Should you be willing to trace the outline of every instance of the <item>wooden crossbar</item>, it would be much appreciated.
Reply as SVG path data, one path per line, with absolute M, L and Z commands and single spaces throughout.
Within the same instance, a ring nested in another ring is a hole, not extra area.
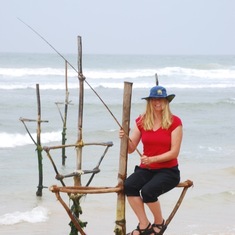
M 93 187 L 77 186 L 67 187 L 69 186 L 63 187 L 57 187 L 56 185 L 52 185 L 50 189 L 53 193 L 58 192 L 66 193 L 81 194 L 93 194 L 110 193 L 117 193 L 122 191 L 122 187 L 121 186 L 111 187 Z
M 50 187 L 50 189 L 52 192 L 56 192 L 71 193 L 76 194 L 74 193 L 85 194 L 94 194 L 107 193 L 111 193 L 115 192 L 117 193 L 123 190 L 123 187 L 119 186 L 113 187 L 93 187 L 87 186 L 89 187 L 83 186 L 69 186 L 59 187 L 55 185 L 54 185 Z M 184 182 L 180 182 L 177 186 L 178 187 L 190 188 L 193 184 L 193 182 L 189 180 L 188 180 Z
M 37 120 L 33 119 L 23 118 L 21 117 L 19 120 L 23 122 L 47 122 L 47 123 L 50 121 L 46 120 Z

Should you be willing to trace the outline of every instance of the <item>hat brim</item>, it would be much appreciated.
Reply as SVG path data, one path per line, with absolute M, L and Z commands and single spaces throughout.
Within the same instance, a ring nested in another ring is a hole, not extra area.
M 145 97 L 141 98 L 147 100 L 152 98 L 155 99 L 153 98 L 157 99 L 164 99 L 164 98 L 168 100 L 170 102 L 174 99 L 175 95 L 176 94 L 173 94 L 169 95 L 165 97 L 158 97 L 154 96 L 154 98 L 153 96 Z

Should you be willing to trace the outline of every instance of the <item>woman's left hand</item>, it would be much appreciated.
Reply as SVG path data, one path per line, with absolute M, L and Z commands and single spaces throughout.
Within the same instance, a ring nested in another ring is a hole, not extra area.
M 149 165 L 150 163 L 150 158 L 148 156 L 144 155 L 142 155 L 142 157 L 140 159 L 142 164 Z

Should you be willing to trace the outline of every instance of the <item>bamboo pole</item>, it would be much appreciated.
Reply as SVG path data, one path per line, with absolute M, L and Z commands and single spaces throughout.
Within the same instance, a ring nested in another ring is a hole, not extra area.
M 114 231 L 116 235 L 122 235 L 126 234 L 126 230 L 125 209 L 125 196 L 123 190 L 118 192 L 117 197 L 116 219 L 116 224 L 115 229 Z M 123 105 L 122 127 L 125 132 L 129 135 L 130 119 L 131 102 L 132 90 L 132 83 L 126 82 L 124 84 Z M 128 136 L 124 136 L 126 137 L 121 140 L 120 149 L 119 169 L 118 180 L 118 186 L 123 187 L 124 182 L 125 178 L 126 180 L 127 168 L 128 144 L 129 140 Z
M 43 182 L 43 172 L 42 157 L 42 153 L 41 140 L 40 135 L 41 137 L 41 106 L 40 99 L 39 84 L 36 84 L 37 103 L 37 116 L 38 114 L 37 123 L 37 149 L 38 161 L 39 179 L 38 189 L 36 193 L 37 196 L 42 196 Z

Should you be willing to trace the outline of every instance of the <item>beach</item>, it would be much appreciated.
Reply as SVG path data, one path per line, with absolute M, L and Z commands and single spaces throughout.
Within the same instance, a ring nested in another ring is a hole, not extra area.
M 180 117 L 183 123 L 183 140 L 179 158 L 179 166 L 181 173 L 181 182 L 189 179 L 193 181 L 194 187 L 189 188 L 180 208 L 164 234 L 169 235 L 235 235 L 235 153 L 234 140 L 235 126 L 234 122 L 235 112 L 235 56 L 200 56 L 120 55 L 83 55 L 83 73 L 87 81 L 101 97 L 120 123 L 122 118 L 123 90 L 124 82 L 132 82 L 131 128 L 136 117 L 144 111 L 146 102 L 140 98 L 147 96 L 150 88 L 155 85 L 155 74 L 158 74 L 159 84 L 167 88 L 169 94 L 175 93 L 176 97 L 171 103 L 171 109 L 174 114 Z M 57 54 L 29 54 L 1 53 L 0 58 L 0 174 L 1 178 L 0 209 L 0 235 L 45 234 L 70 234 L 69 217 L 55 196 L 48 188 L 52 185 L 62 185 L 55 178 L 55 172 L 45 152 L 43 152 L 43 188 L 43 197 L 36 197 L 38 182 L 38 169 L 36 148 L 19 119 L 22 118 L 37 119 L 36 84 L 39 84 L 40 91 L 42 120 L 49 121 L 41 124 L 42 146 L 53 146 L 61 144 L 62 121 L 55 102 L 65 102 L 65 63 Z M 100 166 L 101 171 L 94 178 L 90 186 L 116 186 L 119 164 L 120 142 L 118 136 L 119 126 L 93 91 L 85 83 L 84 98 L 83 138 L 86 143 L 113 141 L 113 146 L 109 149 Z M 115 226 L 117 197 L 115 193 L 85 196 L 81 201 L 83 213 L 79 219 L 88 222 L 86 233 L 90 235 L 97 234 L 107 235 L 112 234 Z M 67 144 L 75 144 L 78 136 L 78 123 L 79 85 L 76 72 L 69 67 L 68 76 L 69 102 L 67 128 Z M 66 152 L 67 157 L 65 167 L 61 163 L 61 154 L 59 150 L 52 151 L 52 156 L 61 174 L 69 174 L 76 169 L 76 150 L 70 147 Z M 105 148 L 88 146 L 83 149 L 82 169 L 94 169 Z M 164 218 L 167 219 L 177 200 L 182 189 L 176 188 L 160 197 Z M 127 232 L 132 231 L 138 223 L 128 204 L 126 204 L 126 214 Z M 128 175 L 139 163 L 139 156 L 136 152 L 128 156 Z M 77 56 L 72 54 L 64 55 L 75 67 L 77 63 Z M 36 137 L 36 122 L 26 124 L 34 137 Z M 81 183 L 85 185 L 90 175 L 83 175 Z M 67 178 L 66 185 L 73 185 L 73 178 Z M 66 195 L 62 195 L 66 203 L 70 203 Z M 64 106 L 60 105 L 60 111 L 64 113 Z

